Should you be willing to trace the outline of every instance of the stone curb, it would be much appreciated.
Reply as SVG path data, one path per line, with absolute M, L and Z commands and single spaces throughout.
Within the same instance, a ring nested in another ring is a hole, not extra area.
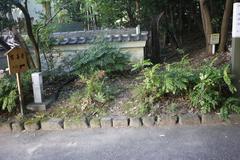
M 182 125 L 191 125 L 189 126 L 194 125 L 200 125 L 201 123 L 201 119 L 199 115 L 195 114 L 183 114 L 185 115 L 180 115 L 179 118 L 179 124 Z
M 167 115 L 163 115 L 155 117 L 151 117 L 131 118 L 123 116 L 112 117 L 94 118 L 88 121 L 86 118 L 74 120 L 68 119 L 52 118 L 44 121 L 32 123 L 10 122 L 12 123 L 0 123 L 0 133 L 17 133 L 23 131 L 23 130 L 27 131 L 48 130 L 46 131 L 67 130 L 74 130 L 86 128 L 126 128 L 128 127 L 133 128 L 148 127 L 146 128 L 153 127 L 175 126 L 179 126 L 214 125 L 224 124 L 233 125 L 240 125 L 240 115 L 234 114 L 230 115 L 228 121 L 223 121 L 218 114 L 208 114 L 204 115 L 190 114 L 184 114 L 179 116 L 173 115 L 175 116 Z
M 47 131 L 56 130 L 62 130 L 63 128 L 63 119 L 57 118 L 52 118 L 41 122 L 41 129 L 44 130 L 49 130 Z

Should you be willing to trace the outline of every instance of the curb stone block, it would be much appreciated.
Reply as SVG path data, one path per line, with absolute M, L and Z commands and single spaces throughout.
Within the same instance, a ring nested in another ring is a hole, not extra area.
M 162 116 L 158 116 L 157 121 L 157 126 L 172 126 L 177 124 L 178 117 L 177 116 L 165 115 L 160 115 Z
M 143 126 L 148 127 L 153 127 L 155 124 L 155 117 L 144 117 L 142 118 Z
M 179 124 L 182 125 L 200 125 L 201 123 L 199 116 L 196 114 L 183 114 L 185 115 L 180 115 L 179 118 Z
M 142 126 L 142 123 L 140 118 L 130 118 L 130 121 L 129 126 L 132 127 L 137 128 Z
M 113 127 L 118 128 L 128 127 L 128 123 L 129 119 L 126 117 L 117 117 L 113 118 Z
M 12 132 L 15 132 L 13 133 L 17 132 L 21 132 L 24 128 L 23 129 L 23 124 L 19 122 L 14 122 L 11 124 L 12 130 Z
M 40 129 L 40 125 L 39 122 L 34 122 L 36 123 L 24 123 L 24 127 L 26 131 L 35 131 Z
M 41 126 L 42 130 L 62 130 L 63 128 L 63 119 L 57 118 L 52 118 L 46 121 L 42 121 L 41 123 Z
M 229 114 L 229 118 L 228 122 L 231 124 L 235 125 L 240 124 L 240 115 L 236 114 L 231 114 L 230 116 Z
M 0 133 L 10 133 L 11 131 L 11 127 L 9 123 L 0 123 Z
M 101 123 L 99 118 L 94 118 L 90 120 L 90 128 L 101 128 Z
M 84 118 L 80 119 L 65 119 L 64 122 L 64 129 L 71 130 L 79 129 L 88 128 L 88 126 L 86 122 L 86 119 Z
M 104 128 L 111 128 L 113 126 L 113 122 L 111 117 L 105 117 L 101 119 L 101 127 Z
M 219 115 L 215 114 L 205 114 L 203 115 L 202 116 L 202 124 L 207 125 L 224 124 L 224 122 Z

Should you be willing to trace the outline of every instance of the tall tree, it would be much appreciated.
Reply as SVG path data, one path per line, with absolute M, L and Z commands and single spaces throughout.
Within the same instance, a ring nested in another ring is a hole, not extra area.
M 207 4 L 207 0 L 201 0 L 199 1 L 200 3 L 201 15 L 202 19 L 202 23 L 204 31 L 206 46 L 206 52 L 210 54 L 211 52 L 212 46 L 211 48 L 210 41 L 210 37 L 213 32 L 212 24 L 211 23 L 211 19 L 208 6 Z
M 223 52 L 226 51 L 227 47 L 228 33 L 230 18 L 232 13 L 233 5 L 233 0 L 226 0 L 225 8 L 223 17 L 222 21 L 221 30 L 221 36 L 219 48 L 219 52 Z

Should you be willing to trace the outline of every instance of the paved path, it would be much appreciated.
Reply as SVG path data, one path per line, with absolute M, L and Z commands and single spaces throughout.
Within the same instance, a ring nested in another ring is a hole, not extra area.
M 163 128 L 152 128 L 148 129 L 144 128 L 136 129 L 90 129 L 75 131 L 46 132 L 26 133 L 7 135 L 0 135 L 0 160 L 176 160 L 240 160 L 240 126 L 216 126 L 208 127 L 200 126 L 198 127 L 185 127 Z

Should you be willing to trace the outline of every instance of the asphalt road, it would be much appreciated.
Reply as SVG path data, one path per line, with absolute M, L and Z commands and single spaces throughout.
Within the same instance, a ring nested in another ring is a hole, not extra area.
M 35 133 L 25 133 L 4 135 L 0 135 L 0 160 L 240 160 L 240 126 L 200 126 L 198 127 L 185 127 L 163 128 L 145 128 L 135 129 L 131 128 L 125 129 L 88 129 L 76 131 L 68 131 L 44 132 L 40 131 Z

